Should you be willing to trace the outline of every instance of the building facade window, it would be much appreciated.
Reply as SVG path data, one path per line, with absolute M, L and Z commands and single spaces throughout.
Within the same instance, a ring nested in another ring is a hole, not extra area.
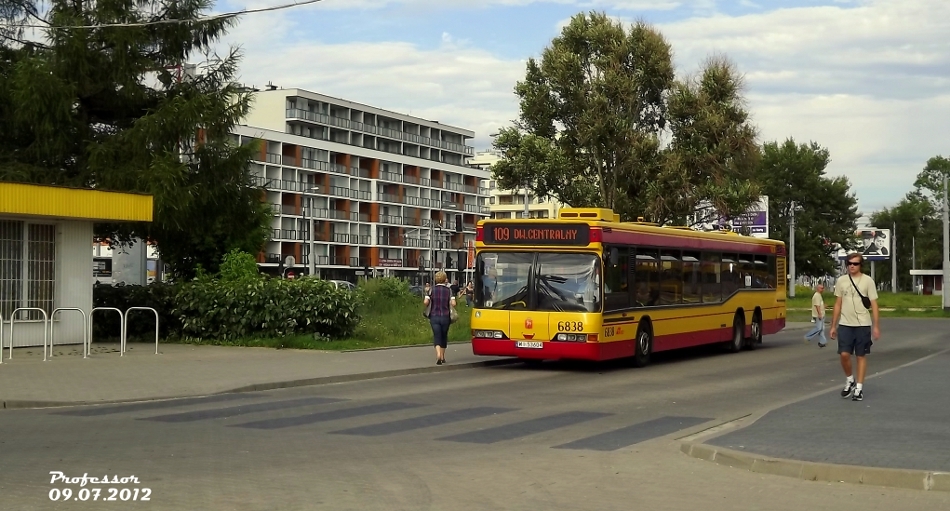
M 38 307 L 49 313 L 53 310 L 55 270 L 55 225 L 4 220 L 0 222 L 0 313 L 5 319 L 9 319 L 15 309 L 23 307 Z M 17 319 L 39 320 L 43 317 L 36 310 L 22 313 Z

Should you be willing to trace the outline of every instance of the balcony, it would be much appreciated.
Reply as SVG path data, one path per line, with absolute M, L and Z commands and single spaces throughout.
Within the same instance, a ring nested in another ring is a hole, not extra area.
M 329 241 L 335 243 L 350 244 L 350 235 L 342 233 L 331 233 Z
M 293 109 L 286 109 L 285 114 L 287 119 L 297 119 L 315 122 L 320 124 L 358 131 L 401 141 L 449 150 L 471 156 L 474 155 L 474 148 L 465 145 L 417 135 L 386 127 L 379 127 L 325 114 L 295 108 Z
M 402 240 L 397 236 L 377 236 L 377 245 L 394 246 L 402 246 Z
M 430 248 L 431 244 L 430 240 L 426 239 L 418 238 L 411 238 L 407 237 L 404 241 L 404 246 L 412 248 Z
M 301 162 L 301 167 L 317 170 L 321 170 L 325 171 L 330 170 L 330 163 L 320 160 L 311 159 L 303 158 Z
M 301 213 L 296 206 L 292 205 L 281 205 L 281 213 L 288 215 L 297 216 L 301 216 Z
M 349 220 L 349 212 L 345 211 L 337 210 L 323 210 L 326 211 L 326 218 L 330 219 L 341 220 Z
M 349 197 L 350 190 L 348 188 L 336 186 L 330 186 L 326 193 L 328 195 L 336 196 L 341 197 Z
M 403 217 L 399 216 L 387 215 L 380 215 L 378 222 L 381 223 L 391 224 L 398 225 L 403 225 Z
M 335 163 L 328 163 L 328 167 L 330 171 L 341 174 L 348 174 L 347 167 L 343 165 Z
M 351 212 L 350 215 L 349 220 L 355 222 L 369 222 L 369 215 L 356 212 Z
M 383 193 L 379 193 L 379 200 L 381 201 L 395 203 L 405 203 L 405 200 L 397 195 L 393 194 Z
M 278 253 L 267 253 L 264 258 L 265 263 L 279 263 L 283 260 L 283 256 Z
M 402 182 L 402 176 L 396 173 L 388 172 L 389 171 L 380 172 L 380 179 L 387 181 L 394 182 L 398 182 L 396 183 Z
M 315 257 L 315 265 L 329 265 L 329 257 L 324 255 L 320 255 Z M 307 254 L 303 254 L 301 260 L 301 264 L 309 264 L 309 257 Z
M 349 197 L 355 199 L 360 200 L 367 201 L 371 200 L 371 191 L 355 190 L 349 190 Z
M 349 260 L 349 266 L 354 267 L 369 267 L 369 260 L 364 258 L 350 257 Z
M 277 164 L 281 164 L 281 155 L 276 153 L 267 153 L 265 159 L 266 163 Z

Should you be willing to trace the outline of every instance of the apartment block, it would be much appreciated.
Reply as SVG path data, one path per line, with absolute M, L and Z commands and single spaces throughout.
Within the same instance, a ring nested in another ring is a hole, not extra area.
M 469 271 L 477 221 L 488 216 L 487 171 L 467 165 L 475 150 L 465 143 L 475 136 L 472 131 L 304 90 L 271 88 L 255 93 L 254 107 L 245 124 L 234 129 L 232 135 L 238 143 L 260 142 L 260 151 L 251 167 L 257 183 L 265 188 L 264 199 L 273 208 L 272 237 L 257 259 L 264 272 L 287 271 L 288 256 L 293 256 L 293 271 L 298 275 L 307 273 L 312 265 L 318 277 L 351 281 L 362 275 L 388 275 L 420 280 L 433 271 L 444 268 L 452 279 L 466 280 L 465 270 Z
M 518 189 L 503 190 L 498 188 L 495 180 L 491 178 L 491 168 L 494 163 L 501 159 L 501 155 L 493 150 L 478 153 L 470 160 L 469 165 L 484 170 L 489 174 L 488 187 L 489 196 L 487 200 L 490 217 L 494 219 L 525 218 L 525 205 L 527 201 L 527 217 L 532 218 L 557 218 L 558 211 L 563 206 L 556 200 L 536 197 L 523 187 Z

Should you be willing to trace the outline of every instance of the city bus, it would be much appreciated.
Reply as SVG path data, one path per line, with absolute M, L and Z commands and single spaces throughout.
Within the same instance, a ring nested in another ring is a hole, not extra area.
M 725 231 L 703 232 L 684 227 L 664 227 L 644 222 L 619 222 L 619 216 L 609 209 L 563 208 L 556 219 L 513 219 L 481 220 L 476 227 L 474 306 L 471 313 L 472 347 L 475 355 L 516 357 L 530 361 L 553 359 L 605 360 L 629 357 L 638 367 L 648 364 L 652 353 L 720 342 L 729 352 L 756 348 L 764 336 L 784 329 L 786 314 L 786 250 L 783 242 Z

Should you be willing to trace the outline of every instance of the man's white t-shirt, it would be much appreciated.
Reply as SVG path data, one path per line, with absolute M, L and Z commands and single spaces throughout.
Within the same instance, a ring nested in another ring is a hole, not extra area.
M 823 297 L 820 292 L 815 292 L 812 298 L 812 318 L 816 319 L 824 317 L 825 303 Z M 817 306 L 821 312 L 821 314 L 819 317 L 819 313 L 816 309 Z
M 872 278 L 864 274 L 855 277 L 853 286 L 848 274 L 838 277 L 835 288 L 835 296 L 842 299 L 839 325 L 856 327 L 861 326 L 872 326 L 871 310 L 864 308 L 861 297 L 855 289 L 855 285 L 860 293 L 873 301 L 878 299 L 875 283 Z

